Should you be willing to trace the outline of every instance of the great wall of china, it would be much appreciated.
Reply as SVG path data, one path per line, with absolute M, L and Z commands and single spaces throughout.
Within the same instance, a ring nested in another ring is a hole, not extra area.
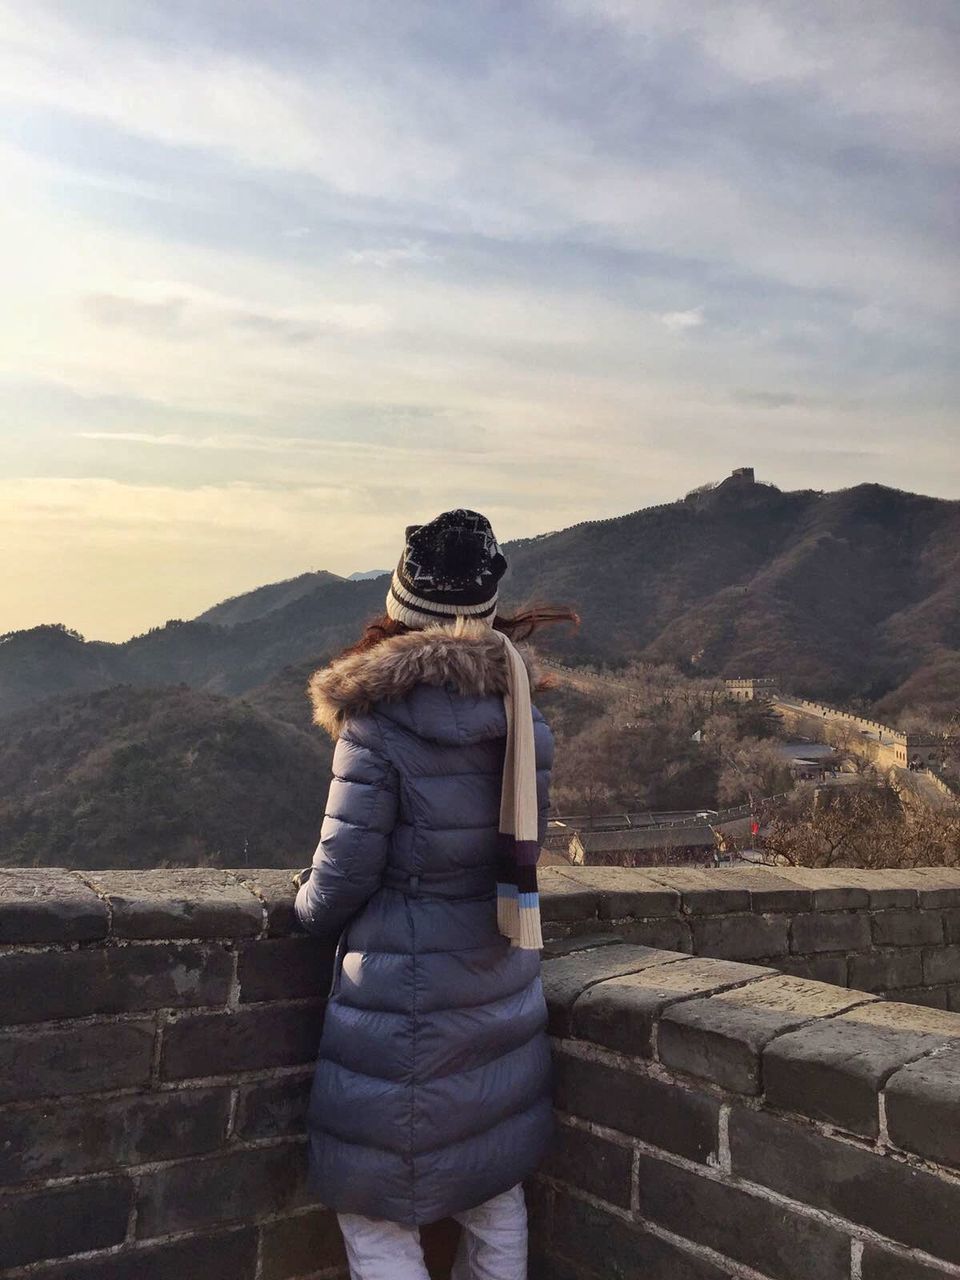
M 722 1280 L 960 1280 L 960 1136 L 955 1117 L 960 1054 L 960 869 L 879 870 L 760 868 L 703 871 L 566 867 L 543 869 L 544 983 L 552 1039 L 557 1136 L 550 1158 L 529 1184 L 532 1280 Z M 305 1187 L 305 1113 L 335 944 L 303 935 L 296 926 L 289 873 L 274 869 L 74 872 L 49 868 L 0 868 L 0 1278 L 16 1280 L 348 1280 L 336 1219 Z
M 878 721 L 836 708 L 819 701 L 789 695 L 782 692 L 779 679 L 772 677 L 736 677 L 722 680 L 730 696 L 741 702 L 765 698 L 790 731 L 806 738 L 838 747 L 869 762 L 882 770 L 895 770 L 915 781 L 930 801 L 957 801 L 957 794 L 939 772 L 943 763 L 943 741 L 938 735 L 904 732 Z M 565 682 L 577 687 L 596 685 L 629 691 L 635 687 L 628 681 L 540 659 L 542 665 Z

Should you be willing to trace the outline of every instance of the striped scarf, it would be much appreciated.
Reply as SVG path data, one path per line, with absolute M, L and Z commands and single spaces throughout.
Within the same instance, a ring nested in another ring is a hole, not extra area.
M 499 931 L 521 949 L 538 950 L 543 947 L 536 867 L 539 855 L 535 746 L 529 678 L 521 655 L 504 632 L 493 631 L 503 642 L 507 667 L 507 691 L 504 695 L 507 729 L 499 825 L 499 842 L 497 866 L 497 918 Z

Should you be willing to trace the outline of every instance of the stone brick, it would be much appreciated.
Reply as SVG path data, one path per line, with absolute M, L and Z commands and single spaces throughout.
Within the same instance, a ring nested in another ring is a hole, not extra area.
M 849 983 L 851 987 L 870 992 L 888 992 L 900 988 L 920 985 L 923 981 L 923 971 L 920 951 L 902 948 L 896 948 L 884 950 L 877 948 L 864 953 L 849 956 Z
M 956 1037 L 949 1047 L 902 1067 L 887 1082 L 885 1090 L 887 1122 L 890 1140 L 902 1149 L 914 1152 L 931 1160 L 960 1167 L 960 1128 L 957 1123 L 957 1110 L 960 1097 L 960 1037 Z M 949 1015 L 959 1020 L 960 1015 Z
M 146 1084 L 149 1080 L 156 1026 L 151 1018 L 115 1023 L 89 1023 L 63 1028 L 13 1030 L 0 1034 L 0 1103 L 91 1092 L 103 1092 L 119 1088 Z
M 563 878 L 582 888 L 599 893 L 597 916 L 602 920 L 616 920 L 639 917 L 644 918 L 674 915 L 680 911 L 680 897 L 676 891 L 664 887 L 644 869 L 629 869 L 613 867 L 592 867 L 573 866 L 559 869 Z
M 942 986 L 934 987 L 915 987 L 898 989 L 895 993 L 897 1000 L 904 1003 L 910 1003 L 932 1008 L 947 1009 L 951 1007 L 950 1000 L 950 988 Z
M 794 917 L 791 928 L 792 950 L 798 953 L 829 951 L 856 951 L 868 949 L 872 944 L 868 914 L 838 911 L 816 911 Z
M 584 888 L 568 878 L 564 870 L 549 867 L 538 870 L 538 877 L 542 919 L 546 922 L 565 922 L 577 920 L 597 920 L 601 893 L 597 890 Z
M 572 1261 L 576 1265 L 566 1273 L 576 1278 L 587 1275 L 598 1280 L 637 1280 L 641 1277 L 662 1277 L 671 1280 L 726 1280 L 730 1273 L 727 1269 L 696 1256 L 571 1196 L 558 1192 L 553 1210 L 553 1231 L 549 1242 L 553 1254 L 562 1260 L 561 1266 Z M 559 1280 L 564 1271 L 550 1268 L 541 1270 L 542 1280 Z M 823 1280 L 833 1280 L 832 1274 L 824 1275 Z
M 263 1262 L 260 1280 L 286 1280 L 293 1277 L 303 1277 L 325 1268 L 346 1265 L 346 1258 L 341 1235 L 335 1214 L 324 1208 L 318 1208 L 263 1225 L 261 1229 Z
M 180 1157 L 214 1150 L 224 1141 L 231 1091 L 224 1089 L 180 1090 L 164 1093 L 67 1102 L 56 1100 L 25 1110 L 0 1110 L 0 1185 L 102 1171 L 121 1166 Z
M 917 887 L 918 899 L 921 906 L 929 908 L 951 908 L 960 907 L 960 869 L 943 867 L 913 868 L 910 873 Z
M 879 1001 L 852 1009 L 842 1015 L 810 1024 L 767 1045 L 763 1058 L 763 1077 L 767 1102 L 780 1109 L 795 1112 L 869 1138 L 878 1136 L 878 1095 L 888 1076 L 909 1060 L 960 1037 L 960 1017 L 906 1004 Z
M 691 928 L 688 919 L 664 917 L 620 922 L 616 927 L 621 938 L 626 942 L 652 947 L 671 952 L 691 953 L 693 949 Z
M 557 1126 L 547 1158 L 542 1168 L 544 1174 L 587 1192 L 609 1203 L 625 1208 L 630 1208 L 633 1154 L 632 1148 L 567 1124 Z
M 148 1010 L 156 1008 L 224 1004 L 232 981 L 232 958 L 222 947 L 181 944 L 133 945 L 127 946 L 104 946 L 74 951 L 46 951 L 14 952 L 0 955 L 0 1022 L 21 1023 Z
M 776 873 L 778 877 L 796 884 L 810 892 L 814 913 L 866 908 L 870 905 L 870 880 L 862 878 L 871 874 L 843 868 L 828 868 L 778 867 Z
M 607 978 L 635 972 L 654 965 L 661 965 L 673 958 L 673 954 L 644 946 L 624 945 L 583 953 L 576 953 L 547 961 L 542 967 L 542 981 L 548 1009 L 551 1034 L 563 1036 L 571 1033 L 571 1014 L 574 1004 L 584 991 Z
M 257 1257 L 257 1231 L 249 1227 L 210 1235 L 200 1235 L 160 1245 L 137 1246 L 97 1257 L 46 1266 L 30 1272 L 30 1280 L 195 1280 L 254 1280 Z
M 923 954 L 923 983 L 927 985 L 960 982 L 960 945 L 951 945 L 925 950 Z
M 289 869 L 262 868 L 249 870 L 234 870 L 230 873 L 238 883 L 249 889 L 260 902 L 266 913 L 267 923 L 267 933 L 271 936 L 284 936 L 302 933 L 295 911 L 295 901 L 297 890 L 291 879 L 293 872 Z M 308 858 L 303 865 L 307 866 Z
M 238 974 L 241 1002 L 264 1001 L 313 996 L 326 997 L 332 976 L 335 943 L 313 937 L 261 939 L 241 944 L 238 959 Z
M 552 938 L 569 937 L 587 938 L 595 935 L 598 928 L 605 928 L 610 930 L 611 934 L 618 935 L 622 926 L 599 921 L 591 916 L 580 920 L 573 920 L 560 923 L 548 923 L 544 926 L 548 932 L 544 935 Z
M 641 1154 L 638 1161 L 639 1211 L 642 1216 L 777 1280 L 849 1280 L 850 1243 L 845 1233 L 807 1217 L 786 1211 L 779 1205 L 725 1183 L 707 1178 Z
M 638 1057 L 651 1058 L 653 1029 L 663 1010 L 680 1001 L 756 980 L 772 974 L 772 970 L 730 961 L 685 957 L 671 963 L 654 965 L 640 972 L 606 980 L 589 988 L 575 1003 L 572 1013 L 573 1035 Z
M 945 939 L 948 944 L 960 944 L 960 909 L 952 909 L 944 912 L 943 915 L 945 935 Z
M 915 909 L 911 910 L 893 910 L 876 913 L 872 918 L 873 940 L 879 946 L 916 946 L 940 944 L 943 940 L 943 918 L 941 913 L 928 910 Z
M 309 1071 L 265 1080 L 252 1081 L 240 1086 L 235 1128 L 238 1137 L 244 1139 L 258 1139 L 303 1132 L 313 1073 L 312 1067 Z
M 808 980 L 778 975 L 728 992 L 686 1002 L 665 1011 L 660 1023 L 658 1046 L 660 1060 L 671 1068 L 712 1081 L 735 1092 L 754 1094 L 761 1090 L 760 1066 L 763 1050 L 770 1040 L 810 1020 L 834 1014 L 870 997 Z
M 263 923 L 263 907 L 250 889 L 238 883 L 229 872 L 208 868 L 188 868 L 157 871 L 105 871 L 88 873 L 91 884 L 109 901 L 112 913 L 111 933 L 118 938 L 160 939 L 245 936 L 260 933 Z
M 721 870 L 706 871 L 693 868 L 657 869 L 648 873 L 660 884 L 679 893 L 681 897 L 683 912 L 691 914 L 706 914 L 740 912 L 750 910 L 750 893 L 736 872 Z
M 164 1027 L 161 1054 L 161 1077 L 166 1080 L 211 1076 L 311 1062 L 315 1059 L 322 1027 L 323 1005 L 270 1005 L 206 1014 L 185 1015 Z
M 784 955 L 789 951 L 788 922 L 786 916 L 750 913 L 699 917 L 693 920 L 693 948 L 696 954 L 725 959 L 747 960 Z
M 221 1222 L 244 1221 L 293 1209 L 306 1202 L 305 1187 L 306 1160 L 305 1145 L 297 1140 L 278 1145 L 243 1149 L 163 1167 L 141 1175 L 137 1203 L 137 1237 L 144 1238 L 181 1232 Z
M 545 925 L 544 937 L 545 941 L 542 957 L 545 961 L 578 952 L 589 951 L 604 947 L 620 945 L 626 941 L 617 931 L 601 934 L 590 932 L 583 934 L 568 934 L 564 931 L 565 936 L 548 939 L 546 930 L 550 927 Z
M 922 1262 L 866 1242 L 863 1253 L 861 1275 L 862 1280 L 955 1280 L 957 1271 Z
M 566 1054 L 557 1054 L 554 1059 L 556 1104 L 558 1108 L 586 1120 L 611 1128 L 665 1150 L 704 1163 L 717 1149 L 719 1101 L 705 1094 L 686 1089 L 679 1085 Z
M 852 872 L 862 878 L 861 882 L 868 890 L 871 910 L 914 910 L 919 904 L 916 879 L 910 869 L 886 868 L 878 871 L 859 870 Z
M 57 868 L 0 868 L 0 943 L 65 942 L 106 938 L 109 920 L 108 908 L 86 884 L 68 870 Z
M 121 1177 L 80 1182 L 38 1191 L 0 1196 L 0 1270 L 119 1244 L 125 1238 L 132 1197 L 132 1184 Z
M 780 972 L 786 975 L 801 977 L 837 986 L 847 986 L 847 956 L 823 953 L 803 956 L 799 955 L 776 957 L 773 966 Z
M 776 870 L 766 867 L 744 867 L 735 868 L 736 879 L 750 892 L 751 909 L 757 912 L 788 912 L 793 913 L 811 910 L 813 906 L 813 896 L 810 890 L 778 874 Z
M 730 1140 L 734 1173 L 794 1199 L 836 1215 L 908 1247 L 921 1249 L 940 1259 L 960 1263 L 960 1235 L 955 1227 L 960 1213 L 960 1184 L 843 1140 L 830 1138 L 773 1115 L 736 1107 L 730 1117 Z

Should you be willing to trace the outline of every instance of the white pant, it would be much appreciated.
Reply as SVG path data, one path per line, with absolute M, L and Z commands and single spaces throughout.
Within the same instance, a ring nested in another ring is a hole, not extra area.
M 452 1216 L 464 1227 L 450 1280 L 527 1280 L 527 1219 L 522 1187 L 518 1185 L 476 1207 Z M 386 1220 L 350 1214 L 337 1214 L 344 1238 L 352 1280 L 429 1280 L 417 1230 Z

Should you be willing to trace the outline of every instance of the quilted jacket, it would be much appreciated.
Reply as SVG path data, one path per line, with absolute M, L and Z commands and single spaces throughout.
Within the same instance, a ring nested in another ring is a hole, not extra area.
M 511 947 L 496 925 L 495 860 L 506 725 L 502 693 L 506 685 L 503 645 L 480 623 L 459 630 L 438 626 L 387 639 L 373 649 L 337 661 L 311 680 L 315 719 L 337 738 L 329 797 L 311 873 L 296 895 L 299 922 L 312 933 L 340 938 L 308 1114 L 311 1188 L 331 1208 L 416 1226 L 477 1205 L 526 1178 L 541 1161 L 551 1135 L 550 1058 L 538 953 Z M 533 708 L 541 840 L 546 822 L 553 737 L 540 712 Z M 531 655 L 521 647 L 534 679 Z

